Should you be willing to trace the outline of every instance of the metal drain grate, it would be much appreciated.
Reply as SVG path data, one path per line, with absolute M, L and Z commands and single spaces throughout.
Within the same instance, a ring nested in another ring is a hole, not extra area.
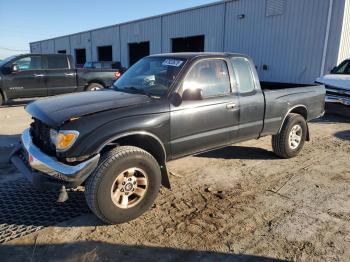
M 90 212 L 85 201 L 83 192 L 76 191 L 72 192 L 69 192 L 69 199 L 64 203 L 57 203 L 58 192 L 40 192 L 33 188 L 28 181 L 23 178 L 3 183 L 0 183 L 0 243 L 3 243 L 37 231 L 45 227 L 57 224 L 81 215 Z

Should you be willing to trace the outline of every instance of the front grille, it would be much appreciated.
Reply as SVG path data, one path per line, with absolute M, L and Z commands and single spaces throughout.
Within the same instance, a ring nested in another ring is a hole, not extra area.
M 55 154 L 55 148 L 53 144 L 51 143 L 50 138 L 50 127 L 36 118 L 33 119 L 35 120 L 31 123 L 31 127 L 30 131 L 32 138 L 34 144 L 38 147 L 45 153 L 49 155 L 54 156 Z
M 326 94 L 328 95 L 339 96 L 346 97 L 350 97 L 350 91 L 346 89 L 338 88 L 331 86 L 327 86 L 326 84 Z

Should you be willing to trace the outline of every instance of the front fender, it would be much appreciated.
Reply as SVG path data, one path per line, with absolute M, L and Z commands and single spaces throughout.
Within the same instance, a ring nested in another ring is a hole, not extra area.
M 97 154 L 109 143 L 119 138 L 125 137 L 126 135 L 141 134 L 148 135 L 161 142 L 167 155 L 171 152 L 168 146 L 170 132 L 169 125 L 169 112 L 132 116 L 116 119 L 110 119 L 116 116 L 113 113 L 119 114 L 117 110 L 113 112 L 111 111 L 83 117 L 76 122 L 78 123 L 69 123 L 64 126 L 64 129 L 75 130 L 79 130 L 80 136 L 74 146 L 62 155 L 62 157 L 74 157 L 87 156 Z M 123 110 L 127 111 L 128 107 Z

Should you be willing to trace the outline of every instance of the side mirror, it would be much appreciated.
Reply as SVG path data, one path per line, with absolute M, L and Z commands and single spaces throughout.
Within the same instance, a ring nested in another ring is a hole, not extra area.
M 17 64 L 12 64 L 11 67 L 11 72 L 18 72 L 19 70 L 19 68 Z
M 175 92 L 176 93 L 172 93 L 170 97 L 170 101 L 175 107 L 180 106 L 182 102 L 182 98 L 179 94 Z
M 182 95 L 182 99 L 185 100 L 202 100 L 203 98 L 202 93 L 202 89 L 198 88 L 194 88 L 194 89 L 189 88 L 185 90 L 184 91 Z

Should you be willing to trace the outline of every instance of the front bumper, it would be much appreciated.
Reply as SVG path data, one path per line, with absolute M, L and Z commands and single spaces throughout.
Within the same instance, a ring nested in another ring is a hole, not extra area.
M 94 170 L 97 166 L 100 156 L 99 154 L 91 158 L 86 161 L 73 166 L 62 163 L 55 158 L 47 155 L 40 150 L 32 141 L 29 129 L 26 129 L 21 136 L 21 142 L 10 155 L 10 160 L 23 175 L 38 188 L 44 190 L 52 188 L 58 188 L 64 185 L 68 188 L 73 188 L 82 184 L 85 180 Z
M 345 105 L 350 106 L 350 97 L 346 97 L 334 95 L 326 95 L 326 97 L 325 102 L 328 103 L 337 103 Z

